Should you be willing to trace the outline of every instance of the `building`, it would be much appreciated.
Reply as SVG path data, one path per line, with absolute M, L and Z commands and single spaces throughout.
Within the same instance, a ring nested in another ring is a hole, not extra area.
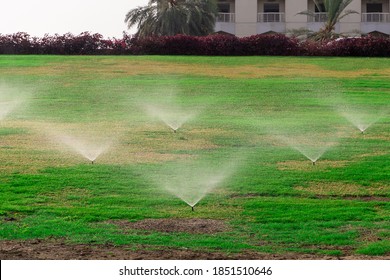
M 292 30 L 307 29 L 305 30 L 317 31 L 322 27 L 327 15 L 320 12 L 312 0 L 218 0 L 219 15 L 216 23 L 215 32 L 222 31 L 241 37 L 272 32 L 283 33 L 287 33 Z M 346 10 L 354 10 L 359 14 L 351 14 L 343 18 L 336 26 L 335 32 L 352 35 L 357 34 L 382 33 L 390 35 L 390 0 L 353 0 Z M 315 17 L 297 14 L 307 10 L 315 12 Z

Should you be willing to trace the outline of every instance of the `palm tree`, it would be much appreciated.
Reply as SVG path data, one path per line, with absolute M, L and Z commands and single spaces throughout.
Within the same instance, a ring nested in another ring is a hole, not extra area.
M 345 10 L 346 8 L 353 0 L 325 0 L 321 1 L 317 0 L 313 0 L 313 1 L 320 12 L 325 12 L 326 14 L 326 21 L 323 27 L 314 36 L 315 39 L 323 41 L 324 40 L 328 40 L 333 38 L 335 34 L 333 33 L 336 23 L 346 16 L 352 14 L 357 14 L 358 12 L 351 10 Z M 307 10 L 299 13 L 300 14 L 307 15 L 315 18 L 315 12 Z M 323 6 L 324 11 L 322 9 Z
M 148 5 L 130 10 L 127 14 L 125 20 L 129 28 L 137 24 L 138 30 L 137 37 L 157 36 L 182 34 L 199 36 L 211 33 L 214 29 L 215 21 L 217 14 L 217 6 L 215 0 L 149 0 Z

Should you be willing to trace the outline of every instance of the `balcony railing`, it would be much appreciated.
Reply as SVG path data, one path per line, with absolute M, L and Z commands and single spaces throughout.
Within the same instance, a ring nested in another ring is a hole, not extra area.
M 372 22 L 385 23 L 389 23 L 390 21 L 390 13 L 362 13 L 362 22 Z
M 235 22 L 235 13 L 219 13 L 216 20 L 218 22 Z
M 257 21 L 260 22 L 285 22 L 285 13 L 258 13 L 257 17 Z
M 321 12 L 317 12 L 319 13 L 314 13 L 314 16 L 309 16 L 308 19 L 309 22 L 326 22 L 328 18 L 328 17 L 327 13 Z

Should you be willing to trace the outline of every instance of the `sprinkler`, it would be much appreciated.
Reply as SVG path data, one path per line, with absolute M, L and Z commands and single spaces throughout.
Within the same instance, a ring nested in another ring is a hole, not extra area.
M 91 164 L 94 164 L 94 160 L 93 161 L 92 159 Z
M 175 129 L 173 129 L 173 132 L 176 133 L 178 131 Z
M 312 164 L 313 166 L 316 165 L 316 161 L 312 161 Z
M 191 207 L 192 211 L 194 211 L 194 206 Z

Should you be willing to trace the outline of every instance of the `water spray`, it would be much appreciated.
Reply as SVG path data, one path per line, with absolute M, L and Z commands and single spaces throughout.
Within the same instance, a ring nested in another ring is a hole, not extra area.
M 146 103 L 145 108 L 147 114 L 153 117 L 157 118 L 170 128 L 172 129 L 173 133 L 176 133 L 178 129 L 182 127 L 186 123 L 192 119 L 197 115 L 195 112 L 186 112 L 186 110 L 182 109 L 177 105 L 171 104 L 167 107 L 155 105 L 147 105 Z

